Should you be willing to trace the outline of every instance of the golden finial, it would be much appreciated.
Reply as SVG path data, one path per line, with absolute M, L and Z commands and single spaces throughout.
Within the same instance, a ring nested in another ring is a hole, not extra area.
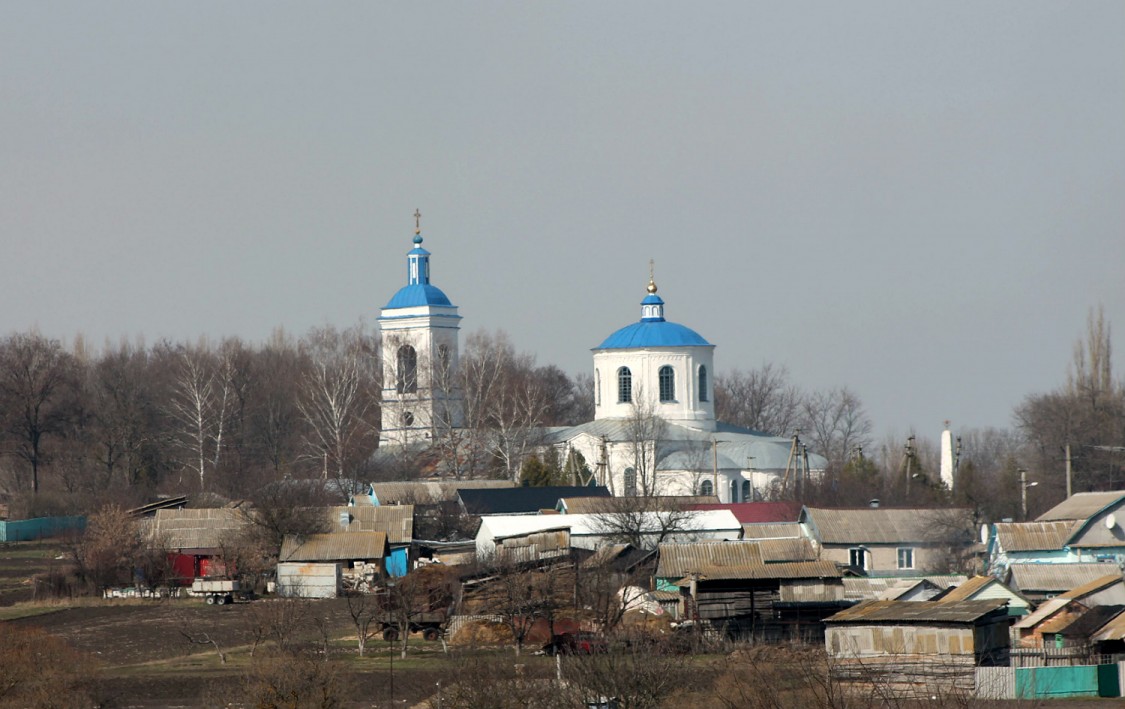
M 416 235 L 420 235 L 420 221 L 421 215 L 420 210 L 416 208 L 414 215 L 416 222 Z
M 648 294 L 655 294 L 657 291 L 657 287 L 654 280 L 654 263 L 653 259 L 650 259 L 650 277 L 647 289 Z

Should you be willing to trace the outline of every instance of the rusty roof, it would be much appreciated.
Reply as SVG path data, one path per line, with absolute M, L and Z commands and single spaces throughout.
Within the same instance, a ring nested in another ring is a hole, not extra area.
M 876 508 L 831 509 L 806 507 L 802 515 L 802 521 L 810 521 L 820 542 L 827 544 L 854 544 L 947 543 L 952 539 L 969 542 L 973 539 L 972 510 L 961 508 L 916 508 L 910 509 Z
M 1006 604 L 1003 600 L 981 600 L 944 603 L 937 601 L 909 601 L 880 600 L 865 602 L 824 619 L 826 623 L 889 623 L 912 624 L 943 623 L 971 623 L 996 611 L 1004 608 Z
M 1044 563 L 1014 563 L 1009 566 L 1009 584 L 1022 593 L 1035 592 L 1061 594 L 1083 584 L 1102 578 L 1114 566 L 1103 563 L 1064 563 L 1060 564 Z
M 169 549 L 217 549 L 224 543 L 228 543 L 239 533 L 249 525 L 248 513 L 242 510 L 227 508 L 195 508 L 191 509 L 157 509 L 150 528 L 153 541 Z
M 377 506 L 367 505 L 365 506 L 337 506 L 327 508 L 329 528 L 334 532 L 385 531 L 389 544 L 407 544 L 411 542 L 413 535 L 414 505 L 383 505 Z M 342 523 L 344 513 L 348 515 L 346 524 Z
M 279 558 L 281 562 L 350 561 L 360 561 L 380 559 L 385 556 L 387 540 L 387 535 L 383 532 L 352 532 L 317 534 L 303 536 L 287 535 L 283 542 Z
M 1125 491 L 1110 491 L 1108 492 L 1094 492 L 1076 493 L 1058 504 L 1038 517 L 1036 521 L 1078 520 L 1083 521 L 1095 515 L 1102 510 L 1121 501 L 1125 496 Z
M 656 575 L 660 577 L 680 579 L 696 573 L 709 580 L 732 579 L 812 578 L 839 578 L 841 574 L 837 566 L 830 561 L 799 561 L 767 563 L 763 556 L 761 546 L 758 542 L 727 541 L 678 544 L 660 544 L 659 549 L 659 560 Z
M 1058 550 L 1063 548 L 1080 523 L 1072 521 L 997 523 L 995 526 L 997 539 L 1004 550 L 1008 552 Z

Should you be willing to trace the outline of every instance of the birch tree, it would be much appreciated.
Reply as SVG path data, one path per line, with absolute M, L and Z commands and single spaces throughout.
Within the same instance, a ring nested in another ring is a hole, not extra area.
M 305 443 L 306 455 L 321 463 L 322 479 L 331 478 L 349 487 L 355 483 L 360 465 L 374 449 L 377 441 L 374 417 L 377 409 L 375 359 L 368 337 L 359 327 L 340 332 L 330 328 L 313 331 L 304 343 L 311 362 L 302 381 L 298 408 L 307 427 Z

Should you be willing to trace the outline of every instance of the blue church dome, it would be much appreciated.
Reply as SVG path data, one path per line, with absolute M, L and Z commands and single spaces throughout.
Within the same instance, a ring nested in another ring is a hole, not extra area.
M 713 346 L 693 330 L 683 325 L 662 320 L 656 321 L 649 320 L 631 324 L 616 331 L 603 341 L 597 349 L 619 349 L 687 346 Z
M 642 316 L 640 321 L 619 329 L 608 337 L 597 349 L 617 349 L 695 346 L 712 346 L 700 335 L 686 326 L 666 321 L 664 317 L 664 301 L 656 293 L 658 289 L 651 275 L 647 289 L 648 295 L 641 301 Z
M 428 284 L 411 284 L 403 287 L 392 297 L 385 307 L 386 309 L 411 307 L 431 305 L 436 306 L 451 306 L 450 300 L 438 287 Z
M 443 291 L 430 283 L 430 252 L 421 246 L 423 239 L 420 232 L 420 212 L 416 211 L 416 230 L 413 240 L 414 247 L 407 253 L 407 285 L 398 290 L 383 309 L 407 308 L 422 306 L 453 306 Z

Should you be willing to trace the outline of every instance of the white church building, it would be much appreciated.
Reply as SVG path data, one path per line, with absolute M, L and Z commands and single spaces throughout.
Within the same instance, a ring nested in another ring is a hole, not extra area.
M 550 430 L 547 440 L 559 450 L 564 461 L 572 450 L 580 453 L 594 473 L 596 484 L 606 485 L 614 495 L 717 495 L 722 502 L 741 502 L 762 499 L 769 488 L 780 484 L 790 470 L 790 486 L 801 461 L 791 439 L 772 436 L 718 421 L 715 416 L 713 381 L 715 347 L 692 329 L 665 319 L 665 304 L 651 275 L 646 296 L 641 302 L 641 318 L 609 335 L 593 352 L 595 420 L 578 426 Z M 808 470 L 815 475 L 826 466 L 824 458 L 809 453 Z
M 798 454 L 792 441 L 716 421 L 714 409 L 714 346 L 689 327 L 665 320 L 665 305 L 650 274 L 640 320 L 615 331 L 593 350 L 595 420 L 573 427 L 545 429 L 543 444 L 554 446 L 565 461 L 572 451 L 582 454 L 598 485 L 606 485 L 614 495 L 716 495 L 723 503 L 762 499 L 766 491 L 799 467 Z M 430 252 L 422 248 L 421 230 L 417 223 L 412 248 L 407 255 L 407 282 L 384 306 L 379 317 L 383 377 L 381 446 L 427 446 L 463 425 L 463 396 L 457 385 L 460 315 L 446 294 L 430 282 Z M 825 459 L 808 453 L 807 468 L 813 475 L 825 468 Z

